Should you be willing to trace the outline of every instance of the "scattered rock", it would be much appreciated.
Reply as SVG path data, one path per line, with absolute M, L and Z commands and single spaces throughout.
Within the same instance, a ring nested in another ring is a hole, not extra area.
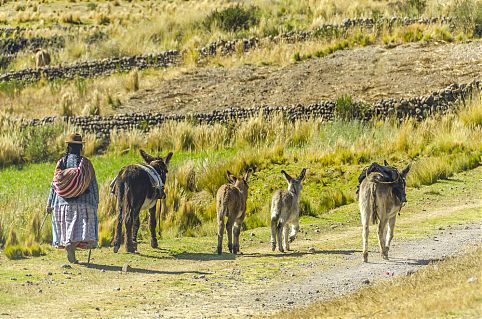
M 410 269 L 406 271 L 406 275 L 409 276 L 413 275 L 415 272 L 413 269 Z
M 118 287 L 116 288 L 114 288 L 113 291 L 118 291 L 122 290 Z
M 42 293 L 43 292 L 41 288 L 40 290 L 39 288 L 38 293 Z
M 98 307 L 96 307 L 95 310 L 100 311 L 100 308 Z
M 260 298 L 258 297 L 254 299 L 256 300 L 254 301 L 260 301 Z
M 368 279 L 363 279 L 362 282 L 362 284 L 364 284 L 368 285 L 370 282 L 370 280 Z
M 290 305 L 294 304 L 294 301 L 288 301 L 287 303 Z
M 468 277 L 467 283 L 472 284 L 478 283 L 476 282 L 478 281 L 476 277 L 470 277 L 469 279 Z
M 250 235 L 251 237 L 255 237 L 256 236 L 254 232 L 251 232 Z
M 65 264 L 61 265 L 61 268 L 67 269 L 71 269 L 72 267 L 72 266 L 68 264 Z
M 52 275 L 52 272 L 48 272 L 47 275 L 50 276 Z
M 11 278 L 9 279 L 13 281 L 14 281 L 18 280 L 17 279 L 13 277 Z
M 122 268 L 122 272 L 126 273 L 132 268 L 128 265 L 130 264 L 127 264 L 127 263 L 123 265 Z
M 317 250 L 313 247 L 309 247 L 308 249 L 308 253 L 315 253 L 316 251 Z

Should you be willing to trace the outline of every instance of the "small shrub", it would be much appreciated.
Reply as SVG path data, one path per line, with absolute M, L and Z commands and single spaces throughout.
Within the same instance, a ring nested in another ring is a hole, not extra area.
M 134 92 L 139 90 L 139 75 L 137 70 L 133 70 L 129 75 L 126 84 L 125 82 L 125 87 L 127 91 L 131 92 L 135 91 Z
M 214 11 L 205 18 L 202 23 L 204 27 L 208 30 L 212 30 L 214 27 L 218 27 L 222 30 L 228 32 L 236 32 L 242 30 L 246 30 L 253 26 L 257 25 L 259 22 L 259 9 L 254 6 L 246 7 L 239 5 L 235 5 L 237 6 L 232 6 L 219 11 L 217 10 Z
M 92 11 L 96 10 L 97 6 L 97 4 L 95 3 L 88 3 L 87 5 L 87 9 L 91 11 Z
M 26 250 L 22 247 L 18 245 L 9 245 L 7 246 L 6 246 L 3 252 L 6 257 L 11 260 L 16 260 L 20 259 L 25 258 L 26 254 L 25 255 Z
M 60 18 L 60 22 L 61 22 L 69 24 L 82 24 L 82 22 L 79 16 L 77 15 L 70 14 L 66 14 Z
M 335 109 L 335 116 L 340 119 L 345 120 L 350 120 L 355 119 L 358 113 L 357 106 L 350 95 L 342 95 L 336 100 Z
M 466 126 L 470 127 L 474 126 L 478 126 L 482 127 L 482 97 L 478 97 L 476 101 L 467 107 L 462 109 L 459 113 L 459 116 L 461 120 Z
M 97 16 L 96 17 L 96 21 L 98 25 L 107 25 L 111 23 L 111 21 L 110 17 L 102 13 Z
M 58 155 L 59 150 L 55 147 L 55 140 L 63 131 L 63 127 L 60 125 L 55 125 L 35 126 L 31 126 L 24 128 L 21 132 L 21 141 L 24 152 L 24 159 L 29 162 L 38 162 L 50 160 L 54 160 Z

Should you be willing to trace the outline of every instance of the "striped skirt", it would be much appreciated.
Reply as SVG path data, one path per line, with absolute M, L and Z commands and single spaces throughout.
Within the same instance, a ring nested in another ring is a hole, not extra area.
M 53 246 L 61 248 L 71 244 L 80 248 L 92 248 L 97 246 L 98 236 L 98 227 L 97 208 L 89 204 L 72 204 L 70 205 L 61 205 L 55 207 L 52 216 Z

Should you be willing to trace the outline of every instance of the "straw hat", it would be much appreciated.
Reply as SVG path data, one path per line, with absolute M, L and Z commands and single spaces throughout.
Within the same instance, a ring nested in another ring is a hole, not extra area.
M 66 140 L 65 142 L 69 144 L 83 144 L 82 137 L 80 134 L 76 133 L 73 133 L 68 135 Z

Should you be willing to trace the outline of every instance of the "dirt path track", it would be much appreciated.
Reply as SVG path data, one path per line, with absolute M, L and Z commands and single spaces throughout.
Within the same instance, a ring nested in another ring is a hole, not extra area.
M 480 78 L 482 71 L 482 41 L 457 44 L 405 44 L 390 49 L 378 46 L 370 46 L 351 50 L 339 51 L 324 58 L 313 59 L 300 63 L 291 64 L 285 67 L 248 65 L 233 68 L 213 67 L 199 68 L 160 83 L 154 89 L 142 90 L 133 96 L 117 111 L 121 112 L 158 111 L 180 113 L 190 111 L 205 111 L 233 106 L 248 107 L 255 105 L 278 105 L 307 104 L 324 100 L 334 100 L 343 94 L 348 94 L 357 99 L 371 101 L 387 98 L 409 97 L 425 95 L 435 90 L 444 88 L 452 83 L 465 83 Z
M 291 246 L 294 250 L 288 253 L 270 252 L 269 231 L 266 226 L 241 234 L 242 255 L 214 254 L 215 237 L 165 239 L 160 241 L 160 249 L 150 249 L 145 242 L 140 244 L 140 254 L 112 253 L 111 249 L 100 249 L 93 251 L 92 264 L 88 267 L 84 264 L 67 268 L 59 267 L 66 261 L 62 251 L 53 251 L 44 257 L 10 261 L 0 254 L 0 318 L 51 318 L 60 313 L 69 318 L 239 318 L 273 315 L 280 311 L 338 297 L 357 290 L 368 284 L 406 274 L 445 257 L 463 253 L 470 246 L 482 244 L 482 167 L 458 174 L 451 179 L 407 192 L 408 202 L 397 222 L 389 261 L 385 261 L 379 256 L 376 235 L 376 226 L 371 226 L 369 263 L 363 263 L 360 248 L 361 237 L 356 204 L 347 205 L 317 218 L 305 219 L 297 239 Z M 126 262 L 130 267 L 127 274 L 120 270 Z M 80 260 L 86 260 L 87 252 L 78 254 Z M 311 246 L 316 250 L 309 254 Z

